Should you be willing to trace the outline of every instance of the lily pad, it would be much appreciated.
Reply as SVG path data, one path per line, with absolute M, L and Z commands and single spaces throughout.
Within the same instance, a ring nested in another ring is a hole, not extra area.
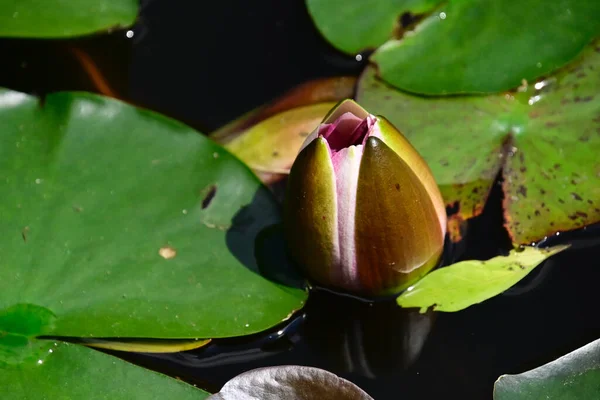
M 290 287 L 267 279 L 260 274 L 254 255 L 255 241 L 260 232 L 280 221 L 278 205 L 249 169 L 219 146 L 181 123 L 112 99 L 85 93 L 58 93 L 47 96 L 42 107 L 34 96 L 3 89 L 0 93 L 0 299 L 0 311 L 21 304 L 30 304 L 48 310 L 57 317 L 45 335 L 78 337 L 185 338 L 207 338 L 237 336 L 262 331 L 284 320 L 303 305 L 307 295 L 303 289 Z M 22 321 L 33 317 L 22 313 Z
M 227 382 L 219 392 L 209 397 L 210 400 L 310 400 L 314 399 L 327 400 L 349 399 L 356 400 L 373 400 L 370 396 L 354 384 L 327 371 L 318 368 L 292 365 L 280 366 L 254 369 L 239 375 Z
M 567 248 L 569 246 L 558 246 L 548 249 L 526 247 L 518 251 L 513 249 L 508 256 L 498 256 L 486 261 L 473 260 L 463 261 L 431 272 L 400 295 L 397 299 L 399 305 L 406 308 L 417 307 L 424 313 L 432 305 L 434 311 L 452 312 L 461 310 L 495 296 L 508 289 L 522 279 L 547 258 Z
M 419 14 L 429 11 L 443 1 L 437 0 L 306 0 L 307 7 L 317 27 L 323 36 L 336 48 L 350 54 L 356 54 L 364 50 L 376 48 L 395 35 L 399 28 L 399 18 L 406 13 Z
M 492 93 L 510 89 L 519 85 L 522 79 L 532 80 L 545 75 L 566 64 L 579 54 L 588 43 L 600 33 L 600 23 L 596 16 L 600 15 L 600 2 L 594 1 L 567 0 L 549 2 L 545 0 L 496 0 L 492 3 L 486 0 L 451 0 L 419 24 L 411 35 L 407 35 L 400 40 L 393 40 L 380 47 L 370 59 L 378 65 L 382 79 L 396 87 L 406 91 L 431 95 L 465 93 Z
M 517 92 L 487 96 L 469 96 L 430 98 L 415 96 L 395 90 L 376 78 L 375 68 L 369 67 L 360 79 L 357 94 L 358 102 L 373 113 L 385 116 L 406 135 L 430 166 L 447 205 L 459 205 L 458 215 L 465 220 L 481 213 L 496 174 L 503 168 L 504 181 L 506 226 L 514 242 L 519 244 L 537 241 L 554 232 L 571 230 L 600 221 L 600 162 L 597 156 L 600 149 L 600 95 L 600 76 L 595 72 L 600 66 L 600 42 L 595 42 L 574 62 L 546 79 L 524 85 Z
M 43 2 L 36 0 L 0 1 L 0 36 L 11 37 L 36 38 L 60 38 L 91 34 L 96 32 L 127 27 L 133 24 L 137 16 L 139 3 L 137 0 L 79 0 L 75 1 L 55 0 L 47 0 Z
M 503 375 L 496 382 L 494 386 L 494 400 L 512 400 L 555 399 L 568 400 L 591 399 L 597 398 L 600 386 L 600 340 L 597 340 L 549 363 L 521 374 L 513 375 Z
M 144 369 L 117 358 L 82 346 L 55 341 L 32 339 L 33 346 L 46 349 L 44 355 L 17 365 L 8 365 L 0 363 L 0 383 L 3 398 L 14 400 L 45 399 L 59 399 L 70 400 L 93 399 L 129 400 L 134 399 L 164 399 L 167 392 L 169 398 L 188 400 L 198 400 L 207 398 L 210 394 L 185 383 L 155 372 Z

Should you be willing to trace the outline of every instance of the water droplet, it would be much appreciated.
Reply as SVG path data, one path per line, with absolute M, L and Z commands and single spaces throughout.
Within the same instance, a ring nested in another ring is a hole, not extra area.
M 126 37 L 130 39 L 133 38 L 134 35 L 134 31 L 132 30 L 128 30 L 126 33 Z
M 36 184 L 40 184 L 42 181 L 43 180 L 39 178 L 38 177 L 35 181 Z
M 220 155 L 216 152 L 213 153 L 213 158 L 217 159 L 219 156 Z
M 188 210 L 187 209 L 183 209 L 182 212 L 185 216 L 188 212 Z
M 361 62 L 363 58 L 361 54 L 357 54 L 355 57 L 356 61 L 360 62 L 360 60 Z
M 39 365 L 43 364 L 43 360 L 39 359 L 37 361 L 38 366 Z
M 439 17 L 442 20 L 446 19 L 446 13 L 444 12 L 440 12 Z
M 539 62 L 536 64 L 537 68 L 541 68 L 542 67 L 542 63 L 540 62 Z
M 249 327 L 249 324 L 247 323 L 246 322 L 245 327 Z

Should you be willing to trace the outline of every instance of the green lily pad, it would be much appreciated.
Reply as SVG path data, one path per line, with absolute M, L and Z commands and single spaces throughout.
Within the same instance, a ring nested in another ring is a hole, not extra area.
M 0 310 L 19 304 L 29 304 L 49 310 L 56 318 L 46 335 L 78 337 L 205 338 L 237 336 L 262 331 L 284 320 L 303 305 L 307 295 L 303 289 L 290 287 L 261 276 L 254 256 L 255 240 L 261 231 L 281 221 L 278 205 L 249 169 L 219 146 L 181 123 L 112 99 L 84 93 L 58 93 L 47 96 L 42 107 L 34 97 L 4 89 L 0 93 L 0 297 Z
M 0 363 L 0 383 L 3 398 L 14 400 L 49 399 L 80 400 L 84 399 L 139 400 L 172 398 L 186 400 L 198 400 L 207 398 L 210 394 L 185 383 L 155 372 L 144 369 L 117 358 L 82 346 L 55 341 L 32 339 L 34 346 L 46 349 L 44 358 L 33 359 L 17 365 L 7 365 Z
M 390 41 L 378 49 L 371 59 L 378 65 L 382 79 L 396 87 L 406 91 L 431 95 L 465 93 L 491 93 L 506 90 L 518 86 L 523 79 L 532 80 L 545 75 L 566 64 L 579 54 L 588 43 L 600 33 L 600 1 L 565 0 L 561 2 L 541 0 L 496 0 L 492 3 L 486 0 L 451 0 L 422 22 L 411 35 L 399 40 Z
M 597 340 L 549 363 L 521 374 L 513 375 L 503 375 L 496 382 L 494 386 L 494 400 L 519 400 L 550 399 L 573 400 L 597 398 L 599 392 L 600 372 L 600 340 Z
M 31 338 L 37 335 L 42 335 L 48 332 L 54 327 L 55 315 L 45 308 L 27 304 L 17 304 L 0 312 L 0 365 L 15 365 L 25 362 L 31 362 L 45 357 L 48 352 L 49 346 L 48 342 L 40 341 L 32 341 Z
M 137 17 L 139 2 L 135 0 L 79 0 L 75 1 L 55 0 L 48 0 L 41 2 L 37 0 L 10 0 L 0 2 L 0 36 L 9 37 L 38 38 L 59 38 L 85 35 L 105 30 L 122 28 L 132 25 Z
M 455 312 L 461 310 L 495 296 L 508 289 L 522 279 L 547 258 L 567 248 L 569 246 L 558 246 L 548 249 L 526 247 L 518 251 L 513 249 L 508 256 L 498 256 L 486 261 L 473 260 L 463 261 L 431 272 L 400 295 L 397 299 L 399 305 L 406 308 L 420 308 L 422 313 L 432 306 L 435 311 Z
M 571 61 L 595 37 L 600 34 L 600 1 L 569 0 L 548 2 L 544 0 L 497 0 L 491 3 L 487 0 L 449 0 L 400 39 L 391 39 L 399 18 L 404 12 L 420 13 L 429 12 L 442 1 L 436 0 L 336 0 L 307 0 L 307 6 L 319 30 L 335 47 L 354 55 L 362 49 L 379 47 L 370 59 L 378 65 L 381 78 L 395 87 L 409 92 L 432 95 L 464 93 L 491 93 L 510 89 L 519 85 L 522 79 L 532 80 L 547 74 Z
M 567 231 L 600 221 L 600 163 L 598 156 L 600 149 L 600 95 L 600 76 L 595 72 L 600 66 L 600 42 L 594 42 L 576 61 L 544 80 L 530 83 L 519 92 L 488 96 L 470 96 L 431 98 L 410 95 L 393 89 L 376 78 L 374 68 L 368 68 L 360 79 L 357 94 L 358 102 L 373 113 L 385 116 L 406 135 L 430 166 L 447 205 L 459 205 L 459 214 L 464 220 L 481 212 L 498 171 L 503 167 L 505 202 L 506 226 L 514 242 L 519 244 L 534 242 L 558 231 Z
M 399 27 L 398 21 L 404 13 L 420 14 L 429 11 L 442 1 L 436 0 L 306 0 L 308 10 L 321 34 L 336 48 L 350 54 L 356 54 L 363 50 L 376 48 L 394 36 Z

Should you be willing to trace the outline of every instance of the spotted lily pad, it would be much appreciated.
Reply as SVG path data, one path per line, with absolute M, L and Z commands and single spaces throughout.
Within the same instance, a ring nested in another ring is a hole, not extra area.
M 591 399 L 597 398 L 600 387 L 600 340 L 597 340 L 551 362 L 529 371 L 514 375 L 503 375 L 496 382 L 494 386 L 494 400 L 521 400 L 554 399 L 568 400 Z
M 441 311 L 452 312 L 461 310 L 495 296 L 508 289 L 522 279 L 547 258 L 567 248 L 567 246 L 558 246 L 548 249 L 541 249 L 528 247 L 518 250 L 512 250 L 508 256 L 498 256 L 486 261 L 473 260 L 463 261 L 431 272 L 400 295 L 397 300 L 399 305 L 406 308 L 420 308 L 422 313 L 432 306 L 434 311 Z
M 44 354 L 19 364 L 13 365 L 0 364 L 0 384 L 3 398 L 13 400 L 48 399 L 80 400 L 84 399 L 141 400 L 171 398 L 185 400 L 200 400 L 208 397 L 210 394 L 185 383 L 131 364 L 109 355 L 78 345 L 49 340 L 30 339 L 35 348 L 44 348 Z
M 600 42 L 595 42 L 575 61 L 546 79 L 524 85 L 517 91 L 500 95 L 429 98 L 415 96 L 395 90 L 376 78 L 375 68 L 368 68 L 359 81 L 357 100 L 373 113 L 384 115 L 406 135 L 428 163 L 448 205 L 459 205 L 459 216 L 465 219 L 480 214 L 495 177 L 502 168 L 504 180 L 506 226 L 515 243 L 531 243 L 555 232 L 569 230 L 600 221 L 600 95 L 600 77 L 597 72 L 600 67 Z
M 34 38 L 59 38 L 84 35 L 106 30 L 131 26 L 136 20 L 139 4 L 138 0 L 79 0 L 75 1 L 55 0 L 46 0 L 42 2 L 38 0 L 9 0 L 0 2 L 0 36 Z
M 0 93 L 0 297 L 0 310 L 10 309 L 18 304 L 29 304 L 47 310 L 55 316 L 52 324 L 40 334 L 58 336 L 111 338 L 207 338 L 237 336 L 262 331 L 284 320 L 303 305 L 307 295 L 303 289 L 286 286 L 262 276 L 254 255 L 256 239 L 262 231 L 280 221 L 278 205 L 249 169 L 221 147 L 185 125 L 153 113 L 101 96 L 79 93 L 58 93 L 47 96 L 42 107 L 34 96 L 3 89 Z M 21 323 L 34 317 L 29 312 L 20 312 Z M 272 264 L 285 262 L 281 259 L 271 259 Z

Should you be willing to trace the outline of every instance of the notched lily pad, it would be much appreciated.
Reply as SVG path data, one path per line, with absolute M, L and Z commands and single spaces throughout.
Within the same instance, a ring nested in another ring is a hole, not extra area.
M 568 400 L 591 399 L 597 398 L 600 387 L 600 340 L 597 340 L 551 362 L 529 371 L 515 375 L 502 375 L 496 382 L 494 386 L 494 400 L 521 400 L 554 399 Z
M 12 365 L 27 362 L 33 363 L 34 361 L 43 360 L 49 353 L 51 346 L 50 342 L 36 341 L 34 337 L 47 333 L 53 329 L 56 317 L 51 311 L 43 307 L 36 306 L 31 304 L 18 304 L 0 311 L 0 367 L 4 364 Z
M 571 61 L 600 33 L 600 24 L 595 16 L 600 15 L 600 1 L 563 0 L 559 2 L 542 0 L 495 0 L 492 5 L 488 0 L 450 0 L 421 22 L 410 35 L 405 35 L 401 40 L 392 40 L 384 44 L 372 55 L 371 60 L 378 65 L 382 79 L 400 89 L 410 92 L 431 95 L 470 93 L 493 93 L 510 89 L 519 85 L 522 79 L 532 80 L 548 74 Z M 376 12 L 369 9 L 376 3 L 395 4 L 392 0 L 362 1 L 364 9 L 364 19 L 378 18 Z M 347 24 L 346 30 L 354 29 L 354 24 Z M 349 40 L 354 38 L 348 34 Z
M 600 150 L 600 77 L 596 72 L 600 65 L 600 42 L 595 42 L 587 48 L 578 59 L 552 76 L 521 86 L 518 91 L 499 95 L 431 98 L 415 96 L 395 90 L 376 78 L 374 68 L 367 69 L 359 81 L 357 100 L 369 110 L 387 117 L 406 135 L 430 166 L 447 205 L 459 205 L 460 218 L 467 219 L 481 212 L 497 172 L 503 167 L 506 226 L 514 242 L 520 244 L 534 242 L 558 231 L 567 231 L 600 221 L 600 162 L 597 156 Z
M 363 50 L 376 48 L 395 35 L 399 27 L 399 21 L 402 16 L 409 13 L 418 14 L 429 11 L 442 1 L 436 0 L 307 0 L 307 7 L 317 27 L 324 37 L 335 47 L 349 54 L 356 54 Z
M 508 289 L 522 279 L 547 258 L 565 249 L 569 246 L 557 246 L 549 249 L 542 249 L 526 247 L 518 251 L 512 250 L 508 256 L 498 256 L 486 261 L 473 260 L 463 261 L 434 271 L 424 277 L 399 296 L 397 300 L 399 305 L 406 308 L 417 307 L 423 312 L 433 305 L 433 311 L 441 311 L 452 312 L 461 310 L 495 296 Z
M 151 112 L 105 97 L 81 93 L 56 93 L 47 96 L 41 108 L 36 97 L 0 88 L 0 267 L 0 309 L 11 307 L 18 302 L 38 305 L 56 313 L 55 325 L 44 334 L 54 336 L 186 339 L 238 336 L 258 332 L 277 324 L 303 305 L 307 295 L 305 291 L 271 281 L 260 274 L 254 251 L 256 237 L 264 228 L 280 222 L 279 206 L 248 168 L 222 148 L 185 125 Z
M 322 369 L 302 366 L 287 365 L 281 366 L 255 369 L 239 375 L 226 383 L 220 392 L 209 397 L 210 400 L 310 400 L 314 399 L 325 400 L 338 400 L 342 399 L 363 400 L 372 400 L 372 398 L 357 386 L 350 382 Z

